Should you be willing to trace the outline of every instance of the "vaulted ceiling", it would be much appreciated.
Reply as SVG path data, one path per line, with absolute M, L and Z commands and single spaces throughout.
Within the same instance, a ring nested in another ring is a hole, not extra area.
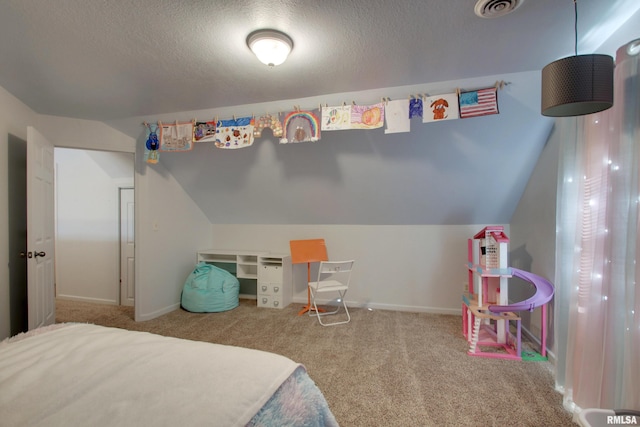
M 245 0 L 223 1 L 201 0 L 137 0 L 133 2 L 93 0 L 3 0 L 0 4 L 0 85 L 39 113 L 89 119 L 104 120 L 300 98 L 319 95 L 464 79 L 474 77 L 539 70 L 548 62 L 573 53 L 573 0 L 482 0 L 493 14 L 502 7 L 515 6 L 514 12 L 495 18 L 479 18 L 474 12 L 474 0 L 348 0 Z M 638 0 L 579 0 L 579 52 L 591 52 L 623 22 L 640 8 Z M 295 46 L 287 62 L 272 69 L 257 61 L 246 45 L 246 35 L 259 28 L 272 28 L 287 32 Z
M 387 135 L 382 130 L 323 133 L 322 142 L 281 146 L 271 137 L 245 150 L 216 150 L 198 145 L 191 153 L 161 155 L 161 163 L 214 223 L 450 224 L 508 223 L 554 123 L 540 114 L 540 70 L 551 61 L 574 53 L 574 4 L 572 0 L 479 0 L 492 14 L 512 8 L 511 12 L 495 18 L 478 17 L 475 0 L 319 0 L 231 0 L 137 0 L 132 2 L 93 0 L 3 0 L 0 4 L 0 85 L 39 114 L 103 121 L 140 141 L 144 136 L 141 120 L 182 120 L 290 110 L 294 102 L 305 108 L 328 102 L 376 102 L 383 96 L 397 99 L 411 93 L 445 93 L 459 88 L 474 89 L 505 79 L 509 84 L 499 92 L 500 115 L 425 125 L 412 122 L 411 133 Z M 578 0 L 578 53 L 592 53 L 630 20 L 640 23 L 640 3 L 636 0 Z M 246 35 L 259 28 L 273 28 L 289 34 L 295 48 L 285 63 L 272 69 L 259 62 L 246 45 Z M 631 28 L 631 37 L 640 38 L 637 24 Z M 318 196 L 326 202 L 318 207 Z

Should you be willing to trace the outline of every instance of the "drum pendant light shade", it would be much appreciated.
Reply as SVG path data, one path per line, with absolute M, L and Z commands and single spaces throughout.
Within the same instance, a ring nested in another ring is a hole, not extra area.
M 610 108 L 613 104 L 613 86 L 614 64 L 612 56 L 597 54 L 590 54 L 567 57 L 553 62 L 545 66 L 542 71 L 542 92 L 541 111 L 543 116 L 558 117 L 578 116 L 595 113 Z

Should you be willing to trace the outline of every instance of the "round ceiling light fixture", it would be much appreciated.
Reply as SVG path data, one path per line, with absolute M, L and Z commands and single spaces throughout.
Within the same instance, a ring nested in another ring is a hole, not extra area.
M 246 40 L 247 45 L 260 61 L 270 67 L 276 66 L 282 64 L 287 58 L 293 47 L 293 41 L 288 35 L 280 31 L 271 29 L 262 29 L 251 32 L 248 36 Z
M 483 18 L 493 18 L 500 17 L 515 11 L 525 0 L 478 0 L 474 9 L 476 15 Z

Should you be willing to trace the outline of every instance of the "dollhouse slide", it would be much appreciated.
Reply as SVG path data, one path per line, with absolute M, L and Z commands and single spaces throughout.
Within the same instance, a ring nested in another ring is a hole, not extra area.
M 509 312 L 515 312 L 525 310 L 533 311 L 537 307 L 541 306 L 547 303 L 553 298 L 554 292 L 554 286 L 546 279 L 530 272 L 511 267 L 512 276 L 520 278 L 534 285 L 536 292 L 533 296 L 523 301 L 514 304 L 506 305 L 489 305 L 488 307 L 489 311 L 496 313 Z

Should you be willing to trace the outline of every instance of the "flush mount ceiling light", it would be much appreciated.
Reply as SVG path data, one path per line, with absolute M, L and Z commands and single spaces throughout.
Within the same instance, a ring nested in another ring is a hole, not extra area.
M 261 62 L 271 67 L 282 64 L 287 58 L 293 47 L 293 41 L 289 36 L 282 32 L 270 29 L 265 29 L 261 30 L 257 30 L 249 34 L 246 40 L 248 46 Z
M 598 54 L 582 55 L 577 55 L 577 1 L 574 0 L 575 18 L 575 55 L 555 61 L 545 66 L 542 71 L 542 88 L 541 111 L 542 115 L 553 117 L 566 117 L 590 114 L 609 109 L 613 104 L 613 84 L 614 64 L 612 56 Z

